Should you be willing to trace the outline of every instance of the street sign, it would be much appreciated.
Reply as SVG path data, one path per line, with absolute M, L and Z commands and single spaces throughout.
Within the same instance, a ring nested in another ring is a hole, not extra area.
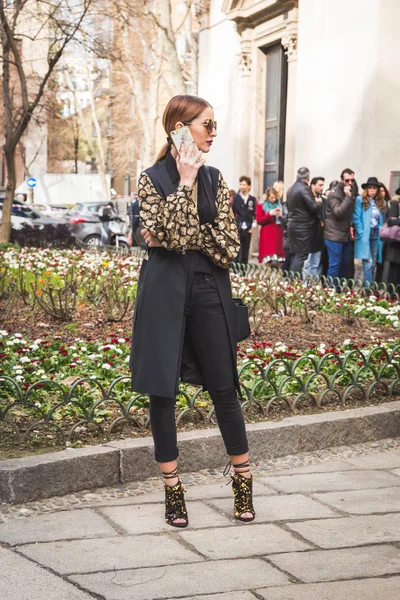
M 37 181 L 34 177 L 30 177 L 26 182 L 29 187 L 32 188 L 36 187 L 37 183 Z

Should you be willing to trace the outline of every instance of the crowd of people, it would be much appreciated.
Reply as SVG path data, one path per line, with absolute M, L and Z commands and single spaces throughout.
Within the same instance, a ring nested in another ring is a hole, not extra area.
M 265 190 L 263 200 L 259 203 L 251 193 L 251 179 L 245 175 L 239 179 L 239 192 L 231 190 L 231 203 L 240 235 L 241 249 L 236 261 L 248 264 L 253 231 L 259 226 L 258 262 L 276 268 L 299 273 L 305 278 L 317 278 L 322 275 L 334 278 L 361 279 L 369 283 L 376 281 L 400 285 L 400 187 L 391 199 L 388 188 L 375 177 L 371 176 L 359 187 L 356 181 L 354 170 L 345 167 L 338 180 L 334 180 L 327 187 L 324 176 L 311 177 L 309 168 L 303 167 L 298 170 L 295 183 L 284 193 L 283 181 L 277 181 Z M 357 272 L 357 266 L 362 264 L 362 273 Z

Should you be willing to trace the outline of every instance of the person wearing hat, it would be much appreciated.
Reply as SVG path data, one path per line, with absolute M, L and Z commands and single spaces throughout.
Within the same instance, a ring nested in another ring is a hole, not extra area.
M 385 223 L 386 209 L 386 203 L 379 194 L 380 183 L 376 177 L 369 177 L 366 183 L 362 184 L 363 193 L 356 198 L 353 220 L 355 231 L 354 242 L 355 246 L 354 251 L 354 255 L 356 259 L 361 259 L 363 263 L 364 281 L 369 283 L 373 282 L 376 263 L 382 263 L 382 245 L 379 235 L 379 228 Z
M 383 278 L 384 281 L 387 285 L 391 283 L 395 286 L 400 285 L 400 242 L 389 242 L 387 245 Z M 400 186 L 395 192 L 395 196 L 392 197 L 387 222 L 389 226 L 400 225 Z

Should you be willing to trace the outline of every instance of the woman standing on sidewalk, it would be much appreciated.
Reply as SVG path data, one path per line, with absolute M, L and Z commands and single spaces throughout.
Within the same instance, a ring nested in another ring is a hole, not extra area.
M 363 192 L 362 196 L 357 196 L 353 218 L 355 230 L 355 238 L 354 243 L 355 247 L 354 258 L 363 260 L 364 281 L 370 283 L 374 282 L 374 272 L 376 263 L 382 263 L 382 245 L 379 235 L 379 229 L 385 221 L 386 205 L 385 201 L 379 194 L 379 190 L 380 184 L 376 177 L 370 177 L 365 184 L 362 184 Z
M 252 503 L 252 478 L 249 465 L 248 446 L 242 409 L 237 394 L 239 383 L 236 365 L 237 334 L 228 269 L 239 251 L 238 233 L 229 198 L 229 191 L 220 172 L 212 167 L 206 167 L 202 153 L 208 153 L 217 134 L 213 110 L 209 103 L 198 97 L 181 95 L 171 99 L 164 112 L 163 124 L 168 138 L 154 165 L 141 174 L 138 187 L 141 220 L 144 228 L 142 234 L 149 247 L 149 256 L 141 268 L 134 319 L 130 367 L 132 372 L 132 390 L 150 396 L 150 417 L 156 459 L 160 464 L 165 486 L 166 520 L 171 526 L 186 527 L 188 523 L 183 487 L 178 477 L 178 453 L 175 414 L 175 398 L 178 391 L 179 380 L 204 387 L 212 398 L 219 427 L 233 468 L 234 516 L 241 521 L 252 521 L 255 515 Z M 196 145 L 189 149 L 182 145 L 178 154 L 170 139 L 170 132 L 188 125 Z
M 283 243 L 283 234 L 281 218 L 282 218 L 282 206 L 274 187 L 269 187 L 265 192 L 265 199 L 263 203 L 259 203 L 256 208 L 256 218 L 257 222 L 261 227 L 259 245 L 259 257 L 258 262 L 270 266 L 274 266 L 280 269 L 285 259 Z

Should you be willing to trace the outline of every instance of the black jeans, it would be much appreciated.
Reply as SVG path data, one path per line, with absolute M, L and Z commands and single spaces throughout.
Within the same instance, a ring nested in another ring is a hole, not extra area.
M 251 242 L 252 234 L 246 231 L 240 231 L 239 235 L 240 237 L 240 251 L 238 259 L 238 263 L 248 264 L 249 258 L 249 251 Z
M 235 387 L 233 360 L 228 330 L 216 282 L 212 275 L 201 273 L 195 273 L 187 297 L 185 307 L 185 321 L 186 333 L 194 350 L 204 378 L 205 384 L 214 404 L 216 417 L 228 455 L 240 455 L 248 452 L 248 445 L 243 414 Z M 150 420 L 155 449 L 155 459 L 159 462 L 167 462 L 175 460 L 179 456 L 175 417 L 175 399 L 150 395 Z

